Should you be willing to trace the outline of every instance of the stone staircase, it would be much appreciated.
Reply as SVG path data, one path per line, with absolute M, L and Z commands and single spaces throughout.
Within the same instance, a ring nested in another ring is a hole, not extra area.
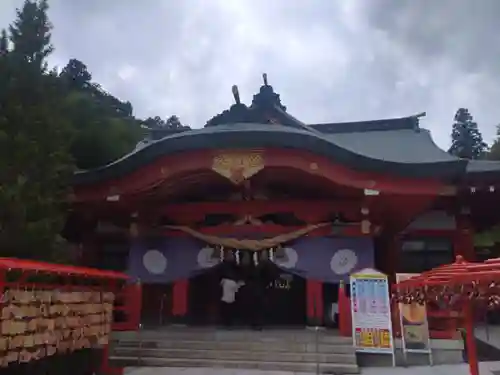
M 298 329 L 253 331 L 247 330 L 221 330 L 185 327 L 154 330 L 143 330 L 139 332 L 115 332 L 112 337 L 110 361 L 113 366 L 128 367 L 216 367 L 322 373 L 327 374 L 358 374 L 359 370 L 351 338 L 339 337 L 335 331 Z

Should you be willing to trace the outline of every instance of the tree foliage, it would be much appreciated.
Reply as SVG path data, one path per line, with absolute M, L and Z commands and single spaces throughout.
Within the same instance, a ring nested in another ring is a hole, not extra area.
M 1 30 L 0 38 L 0 255 L 55 260 L 66 247 L 60 234 L 66 218 L 65 205 L 71 177 L 75 169 L 87 169 L 102 166 L 132 151 L 144 135 L 143 121 L 134 117 L 131 103 L 119 99 L 107 92 L 97 83 L 92 81 L 92 74 L 83 62 L 73 57 L 60 73 L 48 69 L 47 60 L 54 48 L 51 43 L 51 25 L 47 16 L 48 5 L 46 0 L 26 0 L 8 30 Z M 164 122 L 166 127 L 183 127 L 178 118 L 173 116 Z
M 9 28 L 10 39 L 13 44 L 13 51 L 19 62 L 29 63 L 30 67 L 39 72 L 43 72 L 47 66 L 46 59 L 53 50 L 51 42 L 51 32 L 52 26 L 49 21 L 47 13 L 48 7 L 47 0 L 35 1 L 26 0 L 22 8 L 16 11 L 17 18 Z M 24 68 L 29 65 L 23 64 Z
M 474 121 L 472 116 L 466 108 L 460 108 L 455 114 L 451 137 L 452 139 L 452 143 L 448 152 L 451 154 L 464 159 L 480 159 L 485 157 L 488 147 L 484 141 L 482 135 L 479 130 L 477 123 Z
M 90 86 L 92 78 L 92 76 L 88 70 L 86 65 L 82 62 L 76 59 L 70 59 L 66 66 L 63 69 L 60 75 L 61 79 L 66 83 L 69 88 L 78 90 L 82 90 Z
M 168 120 L 163 120 L 160 116 L 150 117 L 143 121 L 143 124 L 147 129 L 154 130 L 168 129 L 173 130 L 182 130 L 189 129 L 189 126 L 183 125 L 180 120 L 178 116 L 173 115 L 166 119 Z
M 106 92 L 97 84 L 92 82 L 92 76 L 84 63 L 76 59 L 71 59 L 61 72 L 59 77 L 67 93 L 65 103 L 65 113 L 75 132 L 75 136 L 71 146 L 71 152 L 79 169 L 92 169 L 109 163 L 124 155 L 134 149 L 135 145 L 144 137 L 144 132 L 140 125 L 140 121 L 132 117 L 132 105 L 128 102 L 123 102 Z
M 7 31 L 4 29 L 2 29 L 0 33 L 0 58 L 8 53 L 8 43 L 9 43 Z
M 178 117 L 179 116 L 173 115 L 166 120 L 166 127 L 170 129 L 183 129 L 188 127 L 184 125 L 183 125 Z
M 47 4 L 45 0 L 39 1 L 27 0 L 17 14 L 17 19 L 11 26 L 8 33 L 2 34 L 2 55 L 0 59 L 0 208 L 0 251 L 1 255 L 36 258 L 51 258 L 59 248 L 60 240 L 59 234 L 64 222 L 64 214 L 61 208 L 67 194 L 67 181 L 73 170 L 73 165 L 69 150 L 71 138 L 71 129 L 63 114 L 61 104 L 66 96 L 55 73 L 47 71 L 46 58 L 52 50 L 50 39 L 51 26 L 46 16 Z M 5 44 L 5 37 L 7 34 L 12 47 L 9 51 Z
M 496 138 L 493 142 L 487 155 L 487 158 L 491 160 L 500 160 L 500 125 L 496 125 Z
M 145 137 L 145 129 L 182 129 L 186 128 L 175 115 L 170 117 L 165 121 L 158 116 L 151 117 L 143 121 L 134 117 L 131 103 L 122 101 L 102 89 L 99 84 L 92 82 L 92 76 L 85 64 L 77 59 L 71 59 L 61 72 L 60 78 L 68 93 L 66 101 L 66 114 L 76 133 L 71 148 L 71 152 L 79 169 L 90 169 L 105 165 L 119 158 L 132 151 L 141 139 Z

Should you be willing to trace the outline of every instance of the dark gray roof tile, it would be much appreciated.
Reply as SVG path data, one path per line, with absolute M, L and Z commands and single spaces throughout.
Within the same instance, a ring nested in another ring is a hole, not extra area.
M 401 129 L 418 129 L 419 120 L 416 116 L 409 117 L 386 119 L 351 122 L 331 123 L 309 124 L 310 127 L 324 133 L 352 133 L 359 132 L 382 131 L 389 131 Z
M 75 175 L 74 184 L 88 184 L 125 175 L 165 155 L 202 149 L 245 148 L 283 148 L 304 150 L 330 159 L 334 162 L 356 169 L 416 178 L 438 178 L 446 180 L 454 180 L 463 173 L 467 162 L 448 155 L 434 144 L 428 132 L 424 130 L 411 130 L 407 129 L 388 131 L 373 132 L 323 134 L 309 129 L 272 124 L 238 123 L 240 124 L 221 124 L 217 126 L 191 130 L 168 136 L 160 140 L 152 142 L 140 149 L 109 165 L 90 171 L 80 171 Z
M 449 154 L 437 146 L 433 141 L 429 132 L 424 129 L 415 130 L 405 129 L 396 130 L 376 131 L 354 133 L 337 133 L 325 135 L 327 138 L 341 147 L 370 158 L 393 162 L 413 164 L 448 162 L 458 161 L 459 159 Z

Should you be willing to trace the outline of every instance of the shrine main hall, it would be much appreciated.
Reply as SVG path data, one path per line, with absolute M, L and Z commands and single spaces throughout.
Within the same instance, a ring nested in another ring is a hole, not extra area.
M 356 270 L 374 268 L 386 274 L 392 283 L 396 273 L 418 273 L 452 261 L 458 254 L 471 261 L 476 258 L 473 241 L 474 233 L 490 228 L 500 220 L 498 210 L 488 209 L 499 204 L 500 162 L 459 159 L 440 149 L 433 141 L 430 132 L 420 126 L 421 116 L 341 123 L 305 124 L 288 113 L 279 96 L 264 76 L 264 83 L 249 106 L 241 102 L 237 88 L 233 86 L 234 104 L 208 121 L 203 128 L 151 129 L 147 138 L 129 155 L 98 169 L 77 172 L 74 177 L 67 237 L 80 247 L 82 265 L 124 271 L 142 284 L 142 319 L 153 324 L 166 324 L 177 321 L 205 325 L 216 324 L 220 290 L 217 271 L 224 262 L 235 262 L 242 271 L 251 272 L 261 264 L 272 264 L 273 272 L 267 290 L 270 295 L 265 314 L 269 325 L 335 324 L 332 310 L 338 300 L 339 287 Z M 442 327 L 438 313 L 435 318 L 429 317 L 432 335 Z

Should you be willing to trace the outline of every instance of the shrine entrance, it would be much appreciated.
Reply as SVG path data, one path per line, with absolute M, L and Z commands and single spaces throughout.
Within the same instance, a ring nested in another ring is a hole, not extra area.
M 276 278 L 267 285 L 267 310 L 264 316 L 264 322 L 266 326 L 306 326 L 306 280 L 302 277 L 281 271 Z
M 243 281 L 246 285 L 241 288 L 236 297 L 234 322 L 235 326 L 246 327 L 252 324 L 254 309 L 259 309 L 264 327 L 306 326 L 306 283 L 305 278 L 282 271 L 272 263 L 266 275 L 256 274 L 261 270 L 253 264 L 238 265 L 233 268 L 237 279 Z M 218 266 L 190 279 L 189 294 L 189 325 L 215 325 L 220 324 L 219 308 L 221 293 L 220 281 L 223 275 L 223 271 Z M 253 306 L 251 298 L 252 286 L 256 281 L 262 286 L 262 301 L 261 306 Z
M 187 322 L 189 325 L 202 326 L 206 326 L 217 325 L 219 322 L 219 308 L 221 293 L 220 281 L 222 276 L 219 267 L 214 267 L 190 279 L 189 283 L 188 312 Z

